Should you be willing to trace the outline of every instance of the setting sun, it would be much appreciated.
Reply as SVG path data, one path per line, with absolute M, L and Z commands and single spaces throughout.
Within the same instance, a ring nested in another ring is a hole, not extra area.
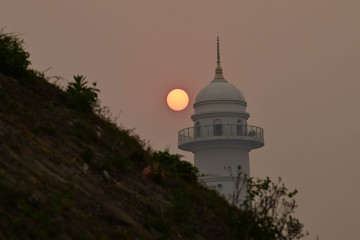
M 184 90 L 180 89 L 175 89 L 171 91 L 170 91 L 167 97 L 167 103 L 170 108 L 175 111 L 179 111 L 184 110 L 187 106 L 189 102 L 189 98 L 187 93 Z

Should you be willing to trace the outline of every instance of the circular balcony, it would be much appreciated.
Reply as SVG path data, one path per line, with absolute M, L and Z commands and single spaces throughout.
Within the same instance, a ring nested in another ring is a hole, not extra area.
M 198 146 L 214 142 L 218 145 L 222 143 L 236 143 L 241 144 L 250 149 L 260 148 L 260 147 L 264 146 L 264 132 L 262 128 L 254 126 L 247 125 L 231 124 L 215 124 L 213 125 L 207 125 L 195 127 L 191 127 L 183 129 L 178 132 L 178 147 L 183 150 L 187 151 L 191 151 Z

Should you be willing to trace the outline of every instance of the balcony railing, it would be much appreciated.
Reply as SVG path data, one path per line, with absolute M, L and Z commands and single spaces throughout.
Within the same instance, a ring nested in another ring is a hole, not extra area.
M 183 129 L 178 132 L 178 141 L 179 145 L 189 142 L 196 141 L 215 139 L 250 139 L 262 141 L 264 140 L 264 132 L 262 128 L 254 126 L 247 125 L 233 124 L 216 124 L 212 125 L 207 125 L 187 128 Z

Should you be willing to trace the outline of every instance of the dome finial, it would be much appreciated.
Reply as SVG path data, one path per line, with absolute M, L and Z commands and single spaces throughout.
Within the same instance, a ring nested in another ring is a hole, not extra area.
M 219 36 L 217 36 L 217 66 L 215 72 L 215 77 L 213 81 L 214 82 L 222 81 L 226 81 L 223 76 L 222 68 L 220 64 L 220 51 L 219 40 Z

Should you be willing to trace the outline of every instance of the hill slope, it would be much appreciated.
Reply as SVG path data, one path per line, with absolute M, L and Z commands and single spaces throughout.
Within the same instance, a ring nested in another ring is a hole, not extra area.
M 246 179 L 247 202 L 242 203 L 242 209 L 229 205 L 227 201 L 215 192 L 204 187 L 197 182 L 197 169 L 186 162 L 180 161 L 180 155 L 173 155 L 166 151 L 153 151 L 137 136 L 130 131 L 116 125 L 106 111 L 98 105 L 96 84 L 89 88 L 83 76 L 74 76 L 74 82 L 69 82 L 65 92 L 47 81 L 44 74 L 30 68 L 29 53 L 22 48 L 23 40 L 12 34 L 7 34 L 0 31 L 0 239 L 54 239 L 61 240 L 84 239 L 227 239 L 253 240 L 298 239 L 306 235 L 303 231 L 303 225 L 293 214 L 297 204 L 294 198 L 298 190 L 290 191 L 280 182 L 274 183 L 269 179 Z M 240 171 L 237 176 L 232 176 L 238 191 L 242 176 Z M 144 169 L 148 174 L 142 174 Z
M 16 80 L 0 74 L 0 239 L 223 239 L 232 239 L 235 231 L 229 225 L 232 208 L 214 192 L 208 190 L 193 181 L 177 181 L 168 177 L 164 180 L 156 181 L 143 176 L 140 171 L 153 160 L 154 154 L 135 136 L 129 131 L 116 127 L 113 123 L 94 114 L 84 114 L 67 107 L 65 93 L 57 87 L 40 78 L 37 82 L 23 85 Z M 172 157 L 167 153 L 160 153 L 166 157 Z

